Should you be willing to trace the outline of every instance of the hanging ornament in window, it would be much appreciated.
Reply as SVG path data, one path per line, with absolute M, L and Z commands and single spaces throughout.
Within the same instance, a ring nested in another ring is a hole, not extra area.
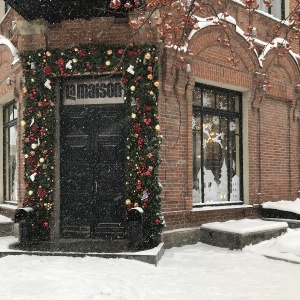
M 196 126 L 196 120 L 193 116 L 192 121 L 192 129 L 194 130 Z
M 214 116 L 212 120 L 212 121 L 214 125 L 218 125 L 220 121 L 220 118 L 218 116 Z
M 236 123 L 232 121 L 229 123 L 229 127 L 230 131 L 236 131 Z
M 206 107 L 210 107 L 210 101 L 211 103 L 209 96 L 205 93 L 203 93 L 203 106 Z

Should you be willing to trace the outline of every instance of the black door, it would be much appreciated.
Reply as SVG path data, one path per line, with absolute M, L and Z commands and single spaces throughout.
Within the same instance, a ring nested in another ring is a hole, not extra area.
M 74 105 L 62 106 L 61 117 L 61 157 L 60 162 L 61 170 L 60 193 L 61 233 L 62 237 L 77 237 L 122 238 L 124 233 L 124 200 L 123 196 L 124 180 L 124 141 L 123 132 L 124 114 L 123 105 L 116 104 L 112 105 Z

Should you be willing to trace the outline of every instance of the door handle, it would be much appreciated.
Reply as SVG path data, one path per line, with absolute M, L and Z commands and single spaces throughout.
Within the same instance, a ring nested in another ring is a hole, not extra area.
M 97 192 L 99 187 L 98 181 L 97 183 L 95 180 L 95 192 Z

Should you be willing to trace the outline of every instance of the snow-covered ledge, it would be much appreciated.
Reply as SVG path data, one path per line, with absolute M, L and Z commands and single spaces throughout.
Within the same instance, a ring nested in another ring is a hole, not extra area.
M 208 206 L 194 207 L 192 210 L 192 212 L 199 212 L 206 211 L 217 210 L 234 209 L 249 208 L 253 208 L 253 206 L 251 205 L 220 205 L 218 206 Z
M 19 60 L 18 52 L 16 47 L 13 45 L 11 41 L 2 35 L 0 35 L 0 45 L 4 45 L 8 47 L 10 50 L 13 57 L 13 60 L 12 65 L 16 64 Z

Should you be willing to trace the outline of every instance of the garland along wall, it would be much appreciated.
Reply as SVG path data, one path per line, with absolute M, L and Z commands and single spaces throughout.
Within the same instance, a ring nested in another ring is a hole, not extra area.
M 124 108 L 126 112 L 125 145 L 125 158 L 126 162 L 124 184 L 125 182 L 125 211 L 135 207 L 142 207 L 144 211 L 144 243 L 148 246 L 156 245 L 160 240 L 160 233 L 165 221 L 161 213 L 161 187 L 158 181 L 159 152 L 161 141 L 157 104 L 159 91 L 157 49 L 153 46 L 146 45 L 139 47 L 132 46 L 128 48 L 104 45 L 89 45 L 75 47 L 71 49 L 38 50 L 25 52 L 21 54 L 25 82 L 23 87 L 24 103 L 24 112 L 21 124 L 24 128 L 23 148 L 24 162 L 25 197 L 23 203 L 23 207 L 33 207 L 37 216 L 35 224 L 35 240 L 41 240 L 48 239 L 51 217 L 53 209 L 55 180 L 54 157 L 55 106 L 58 102 L 56 98 L 55 85 L 61 78 L 83 74 L 92 76 L 104 74 L 107 76 L 116 72 L 122 72 L 121 82 L 124 90 Z

